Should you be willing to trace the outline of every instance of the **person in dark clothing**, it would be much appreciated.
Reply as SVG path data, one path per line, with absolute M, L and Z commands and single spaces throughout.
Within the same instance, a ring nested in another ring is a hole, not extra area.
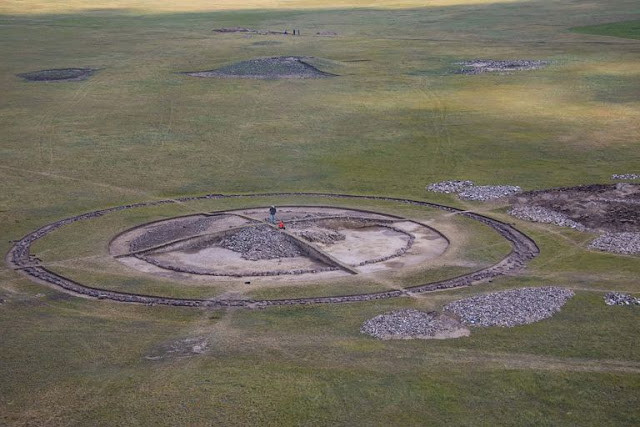
M 275 206 L 272 205 L 269 210 L 270 218 L 269 216 L 269 221 L 273 224 L 277 223 L 276 222 L 276 210 Z

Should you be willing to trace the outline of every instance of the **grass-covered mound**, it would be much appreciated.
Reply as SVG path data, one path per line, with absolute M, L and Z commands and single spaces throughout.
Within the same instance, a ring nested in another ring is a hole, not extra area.
M 238 62 L 233 64 L 209 71 L 191 72 L 185 74 L 195 77 L 239 78 L 274 79 L 299 78 L 321 78 L 335 76 L 335 74 L 328 73 L 320 70 L 307 62 L 305 57 L 287 56 L 289 57 L 281 57 L 261 58 Z
M 74 81 L 85 80 L 95 73 L 96 70 L 89 68 L 65 68 L 63 69 L 50 69 L 30 72 L 18 74 L 19 77 L 29 81 Z

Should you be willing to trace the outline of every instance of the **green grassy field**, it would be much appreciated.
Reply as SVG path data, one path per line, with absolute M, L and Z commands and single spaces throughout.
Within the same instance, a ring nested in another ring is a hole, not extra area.
M 637 308 L 604 306 L 602 296 L 608 289 L 640 294 L 639 258 L 587 251 L 588 235 L 551 226 L 517 221 L 505 214 L 502 206 L 471 203 L 424 191 L 425 184 L 445 179 L 471 179 L 480 184 L 511 184 L 530 189 L 610 181 L 610 174 L 640 172 L 640 43 L 637 39 L 637 1 L 586 2 L 577 0 L 489 1 L 484 0 L 280 1 L 163 2 L 152 0 L 7 1 L 0 3 L 0 251 L 7 253 L 12 241 L 49 222 L 88 211 L 135 202 L 217 192 L 319 191 L 410 197 L 471 209 L 511 222 L 535 239 L 542 251 L 524 272 L 482 286 L 397 299 L 344 305 L 217 311 L 127 305 L 77 298 L 34 283 L 2 264 L 0 279 L 0 425 L 638 425 L 640 400 L 640 312 Z M 398 307 L 437 310 L 452 300 L 489 291 L 548 284 L 573 288 L 577 294 L 554 318 L 522 327 L 474 329 L 471 337 L 444 341 L 379 341 L 358 333 L 362 321 Z M 33 247 L 42 258 L 70 276 L 119 289 L 153 290 L 167 295 L 210 296 L 223 291 L 124 273 L 104 256 L 111 235 L 148 220 L 211 210 L 275 203 L 313 203 L 305 198 L 196 202 L 129 211 L 60 229 Z M 312 80 L 193 79 L 179 72 L 212 69 L 247 59 L 284 55 L 313 56 L 315 66 L 340 77 Z M 455 62 L 478 58 L 547 60 L 551 65 L 540 70 L 502 75 L 459 75 Z M 499 259 L 507 248 L 480 226 L 459 223 L 466 230 L 461 258 L 482 264 Z M 45 68 L 91 67 L 100 70 L 86 81 L 48 83 L 23 81 L 15 75 Z M 144 358 L 164 345 L 190 337 L 207 337 L 210 351 L 190 357 Z M 385 202 L 325 200 L 329 203 L 437 220 L 435 214 Z M 216 34 L 211 29 L 234 26 L 271 30 L 301 28 L 302 36 Z M 398 288 L 461 271 L 445 265 L 390 284 Z M 248 292 L 251 297 L 282 297 L 296 294 L 296 288 L 282 286 Z M 347 281 L 339 292 L 387 289 L 389 284 Z M 305 290 L 316 295 L 334 292 L 324 283 Z M 336 32 L 334 37 L 315 36 L 320 31 Z
M 618 22 L 596 25 L 577 27 L 573 28 L 572 30 L 579 33 L 600 35 L 617 37 L 635 39 L 640 39 L 640 20 L 634 20 L 632 21 Z

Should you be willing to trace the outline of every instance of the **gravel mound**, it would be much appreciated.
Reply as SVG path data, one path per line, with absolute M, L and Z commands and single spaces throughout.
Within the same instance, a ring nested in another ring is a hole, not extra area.
M 459 197 L 464 200 L 483 201 L 498 199 L 519 193 L 523 190 L 519 186 L 503 185 L 496 186 L 477 186 L 465 188 L 458 193 Z
M 462 65 L 462 68 L 457 72 L 458 74 L 475 75 L 490 72 L 506 73 L 514 71 L 536 70 L 544 67 L 548 65 L 549 62 L 537 60 L 502 60 L 480 59 L 475 59 L 475 60 L 459 62 L 458 65 Z
M 268 226 L 253 227 L 245 228 L 222 239 L 219 244 L 223 247 L 242 254 L 242 258 L 250 260 L 259 260 L 294 257 L 304 254 L 297 245 L 286 235 Z
M 610 306 L 613 305 L 640 305 L 640 298 L 634 298 L 628 294 L 615 292 L 610 292 L 604 295 L 605 304 Z
M 611 177 L 612 180 L 635 180 L 640 179 L 640 174 L 630 173 L 628 174 L 613 174 Z
M 474 182 L 467 180 L 454 180 L 450 181 L 444 181 L 436 183 L 429 184 L 426 188 L 427 191 L 449 194 L 452 193 L 457 193 L 462 190 L 466 188 L 474 186 Z
M 494 326 L 510 327 L 533 323 L 550 317 L 556 312 L 575 294 L 572 290 L 556 287 L 542 287 L 538 288 L 523 288 L 477 296 L 452 302 L 444 307 L 445 310 L 453 313 L 459 317 L 464 324 L 483 327 Z
M 633 255 L 640 254 L 640 232 L 621 232 L 619 233 L 607 233 L 593 240 L 589 245 L 590 248 L 608 252 Z
M 456 320 L 446 315 L 435 312 L 423 312 L 412 309 L 406 309 L 387 313 L 380 315 L 366 321 L 360 328 L 360 332 L 382 340 L 393 339 L 431 339 L 454 338 L 462 336 L 468 336 L 470 331 Z
M 239 78 L 274 79 L 301 78 L 321 78 L 335 76 L 334 74 L 323 72 L 305 61 L 310 58 L 290 56 L 292 57 L 278 57 L 254 59 L 240 62 L 213 70 L 196 72 L 186 72 L 185 74 L 195 77 Z
M 94 74 L 96 70 L 88 68 L 65 68 L 63 69 L 53 69 L 43 70 L 19 74 L 17 76 L 29 81 L 77 81 L 84 80 Z
M 513 216 L 525 220 L 535 222 L 552 224 L 564 227 L 569 227 L 581 231 L 586 231 L 586 227 L 583 225 L 571 219 L 567 215 L 539 206 L 519 206 L 511 209 L 508 213 Z

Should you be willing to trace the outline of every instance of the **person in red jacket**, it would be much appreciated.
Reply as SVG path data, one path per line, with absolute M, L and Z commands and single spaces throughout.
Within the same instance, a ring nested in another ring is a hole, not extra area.
M 278 224 L 278 228 L 281 229 L 285 229 L 285 225 L 283 221 L 281 219 Z

